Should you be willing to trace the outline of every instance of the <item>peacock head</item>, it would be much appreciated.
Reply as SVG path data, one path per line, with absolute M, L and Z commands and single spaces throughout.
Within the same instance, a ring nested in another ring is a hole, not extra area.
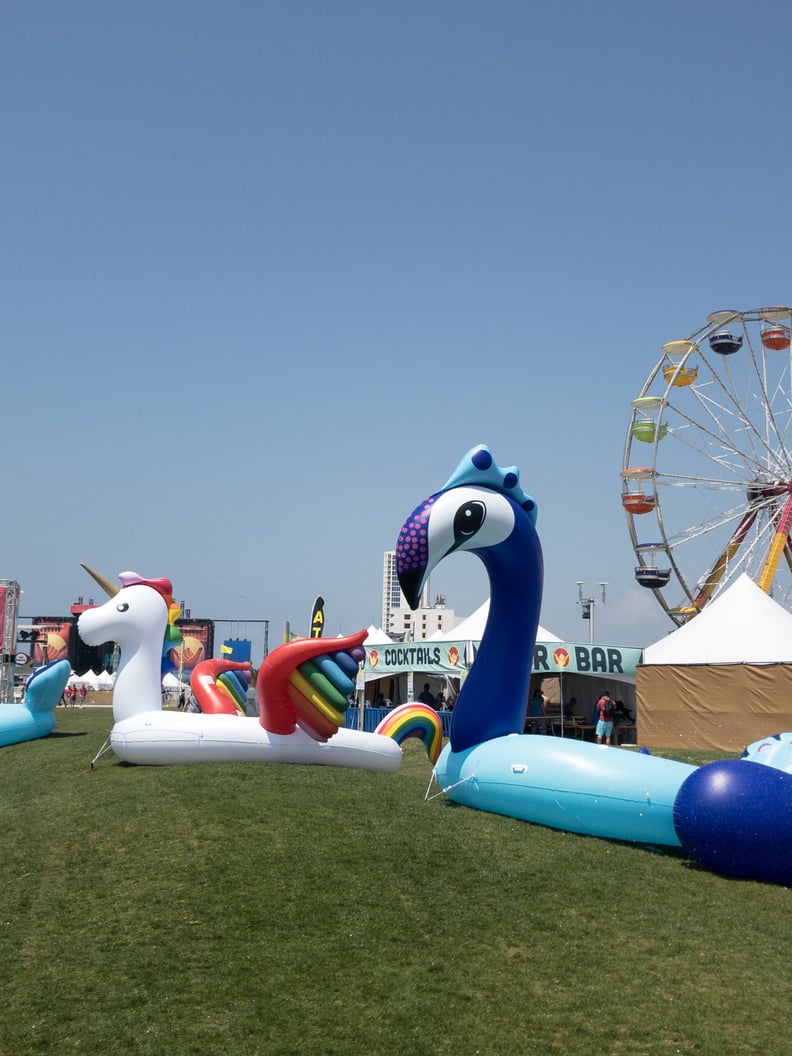
M 456 551 L 478 551 L 496 547 L 511 537 L 518 522 L 527 522 L 534 530 L 537 514 L 536 501 L 520 487 L 517 467 L 503 469 L 496 464 L 488 447 L 479 444 L 463 458 L 441 490 L 425 499 L 408 517 L 399 534 L 396 549 L 396 567 L 401 589 L 411 609 L 418 606 L 422 590 L 431 571 L 444 557 Z

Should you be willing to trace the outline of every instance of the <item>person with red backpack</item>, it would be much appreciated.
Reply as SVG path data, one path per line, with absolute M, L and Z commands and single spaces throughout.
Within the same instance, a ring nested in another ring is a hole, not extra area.
M 611 738 L 613 730 L 615 706 L 607 690 L 604 690 L 597 703 L 598 719 L 596 727 L 596 738 L 597 744 L 602 744 L 604 738 L 606 746 L 611 746 Z

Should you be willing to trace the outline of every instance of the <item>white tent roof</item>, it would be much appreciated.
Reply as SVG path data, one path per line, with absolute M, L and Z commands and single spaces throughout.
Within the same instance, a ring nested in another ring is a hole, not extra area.
M 368 629 L 366 638 L 363 644 L 369 646 L 375 645 L 392 644 L 392 639 L 381 628 L 377 628 L 372 624 Z
M 481 641 L 489 612 L 489 599 L 487 599 L 476 611 L 450 630 L 441 632 L 433 636 L 432 640 L 453 641 Z M 540 625 L 537 632 L 537 642 L 561 642 L 562 639 L 551 633 Z
M 792 614 L 772 599 L 745 573 L 732 585 L 691 620 L 669 635 L 644 649 L 644 664 L 711 664 L 792 662 Z
M 69 678 L 67 684 L 73 686 L 86 685 L 87 688 L 94 690 L 98 688 L 98 684 L 97 677 L 93 671 L 89 669 L 82 675 L 72 674 Z
M 172 672 L 168 672 L 162 679 L 162 687 L 166 690 L 180 690 L 182 689 L 189 690 L 190 688 L 189 684 L 185 682 L 180 682 L 176 674 Z

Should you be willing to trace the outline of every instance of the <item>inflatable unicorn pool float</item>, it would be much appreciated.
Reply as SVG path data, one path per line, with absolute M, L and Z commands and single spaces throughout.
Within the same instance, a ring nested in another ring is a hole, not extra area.
M 454 707 L 449 738 L 433 770 L 442 792 L 458 803 L 577 833 L 634 842 L 684 848 L 707 867 L 722 873 L 792 884 L 792 735 L 785 734 L 749 748 L 742 760 L 726 760 L 699 768 L 662 758 L 569 739 L 523 733 L 543 582 L 543 558 L 536 529 L 537 503 L 521 489 L 518 469 L 497 467 L 487 446 L 479 445 L 464 457 L 443 488 L 423 501 L 404 522 L 396 547 L 397 574 L 407 602 L 415 609 L 430 571 L 451 552 L 470 551 L 484 563 L 490 582 L 489 615 L 476 658 Z
M 121 588 L 86 566 L 82 565 L 111 597 L 104 605 L 83 611 L 78 622 L 79 635 L 90 646 L 114 640 L 121 651 L 112 697 L 114 724 L 108 741 L 117 756 L 127 763 L 164 765 L 209 762 L 266 762 L 334 765 L 385 772 L 396 771 L 402 759 L 401 741 L 410 736 L 422 738 L 433 761 L 438 756 L 442 738 L 439 716 L 430 717 L 421 705 L 403 705 L 371 733 L 343 728 L 348 696 L 354 689 L 359 663 L 366 655 L 362 645 L 367 632 L 336 639 L 296 639 L 277 648 L 264 659 L 257 676 L 258 718 L 243 714 L 250 664 L 221 660 L 206 661 L 196 666 L 190 683 L 201 710 L 197 712 L 163 711 L 161 685 L 163 652 L 171 648 L 180 635 L 174 623 L 180 611 L 173 601 L 171 581 L 164 579 L 145 579 L 133 571 L 120 574 Z
M 46 736 L 55 728 L 55 710 L 61 698 L 70 674 L 70 663 L 65 660 L 56 660 L 36 669 L 26 680 L 23 700 L 18 704 L 0 704 L 0 747 Z

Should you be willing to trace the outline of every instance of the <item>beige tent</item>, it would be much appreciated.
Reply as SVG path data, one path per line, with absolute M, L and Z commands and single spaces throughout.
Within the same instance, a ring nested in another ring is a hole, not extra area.
M 738 752 L 751 743 L 772 734 L 792 730 L 792 615 L 761 590 L 746 574 L 693 619 L 644 651 L 644 660 L 636 671 L 638 742 L 646 747 L 674 747 L 711 749 L 722 752 Z

